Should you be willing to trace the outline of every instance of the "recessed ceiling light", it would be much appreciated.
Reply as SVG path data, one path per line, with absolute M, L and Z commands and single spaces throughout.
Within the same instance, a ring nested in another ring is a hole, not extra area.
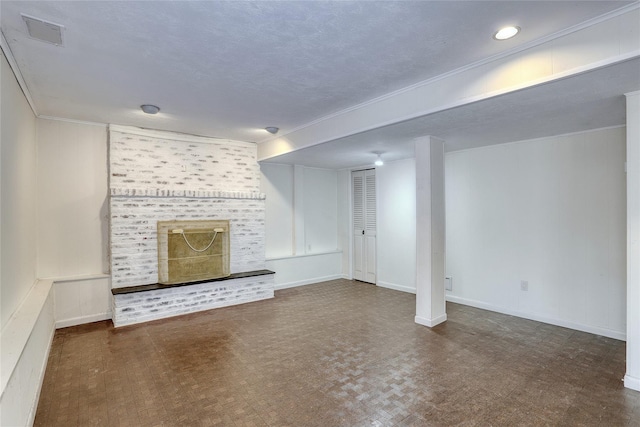
M 269 127 L 265 127 L 265 130 L 272 134 L 276 134 L 279 130 L 279 128 L 278 127 L 270 126 Z
M 520 27 L 514 26 L 509 26 L 501 29 L 494 34 L 493 38 L 496 40 L 504 40 L 509 39 L 513 37 L 520 32 Z
M 147 114 L 157 114 L 160 110 L 160 108 L 154 105 L 146 104 L 140 106 L 141 110 Z

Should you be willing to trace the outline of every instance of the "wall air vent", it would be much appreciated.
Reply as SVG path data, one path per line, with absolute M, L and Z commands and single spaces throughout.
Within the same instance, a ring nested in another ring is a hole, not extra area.
M 60 46 L 63 45 L 62 33 L 64 26 L 51 22 L 23 14 L 21 15 L 27 27 L 29 35 L 31 38 Z

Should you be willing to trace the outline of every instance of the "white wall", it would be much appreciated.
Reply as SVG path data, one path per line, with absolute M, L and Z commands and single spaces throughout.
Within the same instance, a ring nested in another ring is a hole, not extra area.
M 335 251 L 337 246 L 337 172 L 332 170 L 312 168 L 304 168 L 304 218 L 305 250 L 307 254 Z
M 28 425 L 32 423 L 53 333 L 53 306 L 50 283 L 40 286 L 36 285 L 37 201 L 36 177 L 37 171 L 36 146 L 36 119 L 14 76 L 6 58 L 3 53 L 0 66 L 0 121 L 1 166 L 0 171 L 0 232 L 1 236 L 0 255 L 0 302 L 1 356 L 0 425 Z
M 352 255 L 351 247 L 352 243 L 352 209 L 351 170 L 339 170 L 337 173 L 337 212 L 338 234 L 338 250 L 342 251 L 341 262 L 341 273 L 344 278 L 352 279 L 351 263 Z
M 618 338 L 625 337 L 625 144 L 624 128 L 614 128 L 450 153 L 446 157 L 446 187 L 447 275 L 453 278 L 453 290 L 448 296 L 449 300 Z M 521 291 L 521 281 L 528 281 L 528 291 Z
M 377 240 L 377 285 L 385 287 L 415 293 L 416 289 L 416 192 L 415 159 L 407 159 L 394 162 L 387 162 L 381 167 L 376 168 L 377 208 L 378 221 Z
M 38 236 L 38 277 L 67 277 L 83 275 L 93 275 L 108 272 L 108 230 L 107 135 L 106 126 L 74 123 L 56 120 L 37 119 L 38 148 L 38 201 L 39 205 Z
M 262 163 L 261 168 L 261 191 L 266 194 L 266 248 L 267 268 L 276 272 L 275 281 L 276 289 L 313 283 L 342 277 L 342 255 L 338 245 L 338 171 L 298 166 Z
M 265 218 L 266 230 L 265 234 L 266 258 L 274 258 L 293 255 L 293 167 L 288 165 L 265 164 L 260 165 L 262 174 L 261 179 L 261 191 L 267 195 L 265 205 Z
M 336 251 L 338 244 L 337 234 L 338 230 L 337 213 L 338 187 L 337 172 L 333 170 L 296 166 L 303 171 L 295 177 L 294 166 L 262 163 L 261 168 L 261 192 L 266 193 L 266 223 L 267 231 L 266 254 L 267 258 L 274 258 L 321 253 Z M 294 196 L 295 188 L 302 188 L 302 200 L 295 200 Z M 302 237 L 301 247 L 296 250 L 293 239 Z M 294 229 L 303 235 L 294 237 Z
M 36 280 L 36 217 L 37 210 L 36 199 L 36 172 L 37 168 L 36 151 L 36 119 L 19 86 L 6 59 L 3 54 L 2 59 L 1 80 L 2 97 L 1 138 L 1 188 L 0 193 L 2 201 L 0 218 L 1 222 L 0 271 L 0 324 L 4 327 L 10 317 L 25 298 Z
M 45 119 L 37 119 L 38 181 L 38 278 L 56 278 L 53 284 L 56 326 L 63 327 L 111 318 L 111 299 L 108 257 L 108 232 L 107 135 L 106 126 Z
M 640 91 L 626 94 L 627 110 L 626 144 L 627 164 L 627 221 L 626 225 L 627 235 L 627 353 L 627 368 L 625 378 L 625 386 L 640 391 Z

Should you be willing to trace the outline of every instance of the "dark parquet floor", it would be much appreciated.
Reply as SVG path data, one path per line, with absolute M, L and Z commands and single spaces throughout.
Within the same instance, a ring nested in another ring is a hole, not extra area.
M 274 299 L 115 329 L 109 321 L 56 330 L 34 425 L 40 426 L 477 426 L 640 426 L 640 393 L 624 388 L 621 380 L 625 371 L 625 342 L 455 304 L 447 304 L 448 321 L 432 329 L 414 324 L 415 296 L 354 281 L 338 280 L 278 291 Z

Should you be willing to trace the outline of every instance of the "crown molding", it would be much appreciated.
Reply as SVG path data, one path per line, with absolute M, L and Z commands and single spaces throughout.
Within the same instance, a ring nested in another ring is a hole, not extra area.
M 11 69 L 23 93 L 35 116 L 37 117 L 38 115 L 33 99 L 26 83 L 22 75 L 14 56 L 6 39 L 3 33 L 0 28 L 0 48 L 8 62 Z
M 93 122 L 87 121 L 78 120 L 66 118 L 57 117 L 53 116 L 39 115 L 38 118 L 47 120 L 65 122 L 77 124 L 95 126 L 102 127 L 106 128 L 108 125 L 104 123 Z
M 226 145 L 247 146 L 255 146 L 255 143 L 235 140 L 201 136 L 170 131 L 158 130 L 137 127 L 112 124 L 108 125 L 109 132 L 117 132 L 149 137 L 168 140 L 198 143 L 221 143 Z

